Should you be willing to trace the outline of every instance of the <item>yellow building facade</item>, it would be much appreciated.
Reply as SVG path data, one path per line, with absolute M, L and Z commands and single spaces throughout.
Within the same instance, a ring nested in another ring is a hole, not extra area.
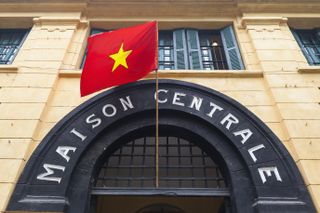
M 34 151 L 53 127 L 68 113 L 97 94 L 93 94 L 88 97 L 80 98 L 79 86 L 81 71 L 80 67 L 84 56 L 88 37 L 92 29 L 114 29 L 131 26 L 152 20 L 158 20 L 160 30 L 186 29 L 219 30 L 227 26 L 232 25 L 244 67 L 240 70 L 225 69 L 213 70 L 159 70 L 159 78 L 179 80 L 211 88 L 237 101 L 263 121 L 281 141 L 294 160 L 302 176 L 316 210 L 320 212 L 320 64 L 311 65 L 293 34 L 293 30 L 312 30 L 320 28 L 320 2 L 316 0 L 299 1 L 287 0 L 257 1 L 253 0 L 173 1 L 154 1 L 150 0 L 136 1 L 81 0 L 63 1 L 0 1 L 0 29 L 28 29 L 28 33 L 11 64 L 0 64 L 0 212 L 5 212 L 20 176 Z M 156 74 L 152 73 L 146 79 L 154 79 Z M 33 211 L 27 208 L 28 213 Z

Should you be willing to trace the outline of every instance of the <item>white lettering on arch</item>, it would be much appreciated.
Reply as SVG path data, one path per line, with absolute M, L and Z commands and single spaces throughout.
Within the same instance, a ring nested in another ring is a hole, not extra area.
M 61 177 L 57 177 L 51 176 L 49 175 L 54 175 L 54 169 L 56 170 L 60 170 L 64 172 L 65 168 L 66 167 L 58 165 L 50 164 L 43 164 L 43 168 L 47 171 L 46 172 L 38 175 L 37 178 L 39 180 L 49 181 L 56 182 L 60 183 L 61 181 Z
M 267 177 L 271 177 L 273 172 L 275 176 L 277 181 L 280 182 L 282 182 L 282 180 L 278 170 L 277 167 L 261 167 L 263 168 L 258 168 L 258 170 L 260 177 L 262 181 L 262 183 L 265 183 L 267 180 L 265 175 L 267 175 Z
M 182 102 L 179 101 L 181 101 L 181 97 L 185 97 L 187 95 L 184 93 L 175 92 L 174 95 L 173 99 L 172 104 L 180 106 L 184 106 L 186 105 Z
M 62 156 L 68 163 L 70 159 L 70 155 L 69 157 L 68 154 L 70 151 L 75 152 L 77 148 L 76 147 L 66 146 L 58 146 L 56 150 L 57 153 L 61 156 Z
M 102 111 L 104 115 L 104 116 L 108 117 L 112 117 L 116 114 L 117 110 L 115 106 L 111 104 L 107 104 L 103 106 Z M 109 109 L 111 110 L 108 110 Z M 108 111 L 110 112 L 107 112 Z
M 134 107 L 131 101 L 130 96 L 126 96 L 126 100 L 122 98 L 119 99 L 123 107 L 124 111 L 126 111 L 129 109 L 127 108 L 133 109 Z
M 249 129 L 245 129 L 243 130 L 237 131 L 233 133 L 235 136 L 241 136 L 242 138 L 241 143 L 244 144 L 252 135 L 253 134 L 251 130 Z
M 249 153 L 253 161 L 256 162 L 257 160 L 256 155 L 255 157 L 254 152 L 260 149 L 264 148 L 266 147 L 262 144 L 260 144 L 258 145 L 253 147 L 249 149 L 248 150 Z
M 223 108 L 219 106 L 214 103 L 210 102 L 210 106 L 213 108 L 211 110 L 207 115 L 212 118 L 214 113 L 218 110 L 221 111 L 223 110 Z
M 93 124 L 91 125 L 92 129 L 93 129 L 99 126 L 102 122 L 102 120 L 100 118 L 96 117 L 96 116 L 94 113 L 92 114 L 86 118 L 86 123 L 89 124 Z
M 227 123 L 225 127 L 229 130 L 232 124 L 236 124 L 240 122 L 239 121 L 233 114 L 229 113 L 223 118 L 224 119 L 220 122 L 223 126 L 226 122 Z
M 203 100 L 203 98 L 198 98 L 200 97 L 193 96 L 192 103 L 191 101 L 190 108 L 194 108 L 198 111 L 200 111 L 200 108 L 202 104 Z
M 168 90 L 163 89 L 159 89 L 158 92 L 158 103 L 166 103 L 168 99 L 167 98 L 163 99 L 160 99 L 160 92 L 163 93 L 168 93 Z M 156 101 L 157 96 L 156 92 L 155 91 L 154 98 Z
M 83 141 L 88 137 L 84 135 L 78 131 L 74 128 L 69 132 L 75 135 Z

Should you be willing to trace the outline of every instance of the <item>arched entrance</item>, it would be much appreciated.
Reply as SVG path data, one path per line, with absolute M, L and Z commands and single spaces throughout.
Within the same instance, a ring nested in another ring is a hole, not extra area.
M 96 164 L 97 172 L 94 172 L 93 184 L 91 188 L 92 199 L 91 212 L 132 212 L 136 212 L 146 206 L 153 206 L 149 212 L 175 212 L 164 206 L 171 205 L 184 210 L 179 212 L 231 212 L 224 209 L 229 209 L 230 194 L 228 186 L 228 178 L 225 178 L 228 171 L 222 171 L 218 165 L 222 163 L 221 168 L 225 168 L 220 154 L 206 141 L 202 137 L 198 136 L 183 128 L 179 128 L 169 125 L 160 125 L 161 134 L 159 138 L 159 175 L 156 171 L 156 162 L 155 158 L 156 154 L 154 131 L 153 127 L 140 129 L 122 137 L 111 145 L 105 150 L 104 154 L 97 154 L 101 157 Z M 105 136 L 100 140 L 106 148 L 106 143 L 108 136 Z M 216 140 L 223 140 L 222 138 L 212 137 L 212 143 Z M 101 146 L 96 145 L 97 153 Z M 121 205 L 121 203 L 126 203 L 129 205 Z M 157 187 L 156 181 L 160 182 Z
M 159 123 L 163 137 L 173 137 L 185 140 L 205 151 L 219 167 L 227 187 L 222 190 L 208 187 L 195 190 L 195 180 L 192 186 L 192 180 L 184 191 L 179 186 L 145 190 L 141 187 L 133 193 L 140 195 L 162 196 L 175 194 L 176 196 L 201 195 L 212 196 L 216 195 L 230 197 L 231 212 L 315 212 L 314 208 L 304 183 L 296 166 L 289 154 L 276 136 L 255 116 L 244 107 L 228 97 L 213 90 L 185 82 L 169 80 L 161 80 L 159 87 Z M 55 212 L 88 212 L 90 208 L 91 193 L 98 185 L 97 178 L 103 166 L 120 145 L 149 136 L 146 132 L 154 132 L 155 116 L 155 81 L 141 81 L 110 90 L 97 96 L 78 107 L 59 122 L 45 138 L 33 154 L 20 178 L 8 207 L 8 211 L 26 210 L 30 211 Z M 129 193 L 111 187 L 103 189 L 104 193 Z M 203 175 L 208 181 L 211 176 Z

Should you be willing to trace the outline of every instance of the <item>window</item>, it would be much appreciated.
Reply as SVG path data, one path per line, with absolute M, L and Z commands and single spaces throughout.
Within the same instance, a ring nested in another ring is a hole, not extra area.
M 158 65 L 160 70 L 185 70 L 189 69 L 194 70 L 240 70 L 244 68 L 238 46 L 235 37 L 232 26 L 230 26 L 220 30 L 204 30 L 188 29 L 166 30 L 159 30 L 159 41 L 158 45 L 159 51 Z M 91 35 L 103 32 L 101 29 L 92 29 Z
M 181 69 L 206 70 L 215 70 L 213 69 L 224 70 L 231 69 L 236 70 L 243 69 L 243 65 L 235 37 L 231 26 L 224 29 L 215 31 L 211 30 L 180 29 L 172 31 L 159 31 L 159 69 L 169 70 L 174 69 L 178 70 Z
M 9 29 L 7 30 L 1 29 L 0 32 L 0 64 L 11 64 L 13 61 L 27 34 L 27 30 L 13 30 Z
M 320 31 L 319 29 L 317 30 L 292 30 L 293 34 L 299 45 L 309 64 L 312 65 L 320 65 Z
M 210 154 L 192 142 L 176 137 L 166 136 L 168 137 L 159 137 L 159 174 L 158 179 L 160 188 L 196 188 L 227 189 L 227 185 L 218 165 L 212 159 Z M 156 188 L 156 183 L 155 141 L 155 137 L 143 137 L 128 142 L 115 150 L 108 158 L 100 169 L 95 185 L 94 189 L 108 189 L 117 187 L 129 189 L 130 188 Z

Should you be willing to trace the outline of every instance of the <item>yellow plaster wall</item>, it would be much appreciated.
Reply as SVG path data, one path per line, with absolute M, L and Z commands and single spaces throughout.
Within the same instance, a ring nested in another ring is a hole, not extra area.
M 318 173 L 320 169 L 320 72 L 313 68 L 312 73 L 308 73 L 309 67 L 290 31 L 287 23 L 287 19 L 277 14 L 270 17 L 270 13 L 264 16 L 254 15 L 245 15 L 234 18 L 234 25 L 246 70 L 237 72 L 227 71 L 200 72 L 195 71 L 175 72 L 160 72 L 160 78 L 171 78 L 191 82 L 215 89 L 237 100 L 249 109 L 268 125 L 286 146 L 297 163 L 318 210 L 320 211 L 320 181 Z M 67 14 L 55 17 L 39 17 L 35 19 L 31 30 L 12 66 L 0 66 L 0 186 L 0 212 L 4 212 L 9 198 L 19 175 L 32 152 L 52 127 L 65 115 L 77 106 L 94 95 L 83 98 L 79 96 L 79 85 L 80 77 L 78 68 L 81 62 L 84 51 L 89 30 L 88 22 L 77 13 Z M 153 73 L 146 78 L 154 78 Z M 307 71 L 298 73 L 302 68 Z
M 58 79 L 59 70 L 74 33 L 80 20 L 79 15 L 65 18 L 55 18 L 54 25 L 51 17 L 34 18 L 34 22 L 26 40 L 22 46 L 12 65 L 1 65 L 0 68 L 0 212 L 4 211 L 13 189 L 26 162 L 37 143 L 39 132 L 42 131 L 40 127 L 43 122 L 42 118 L 45 113 L 47 104 L 53 93 L 53 89 Z M 11 14 L 13 16 L 18 14 Z
M 264 78 L 270 94 L 270 98 L 274 99 L 275 107 L 280 115 L 281 121 L 281 125 L 287 137 L 282 140 L 294 158 L 305 180 L 318 211 L 320 211 L 320 204 L 319 189 L 320 181 L 319 177 L 320 161 L 320 155 L 317 151 L 320 147 L 319 139 L 320 122 L 319 118 L 320 106 L 320 72 L 315 73 L 313 68 L 308 69 L 309 66 L 291 32 L 286 18 L 280 16 L 276 17 L 265 17 L 257 16 L 253 18 L 244 16 L 242 22 L 250 37 L 257 56 L 264 74 Z M 304 73 L 300 72 L 305 66 L 306 68 Z

